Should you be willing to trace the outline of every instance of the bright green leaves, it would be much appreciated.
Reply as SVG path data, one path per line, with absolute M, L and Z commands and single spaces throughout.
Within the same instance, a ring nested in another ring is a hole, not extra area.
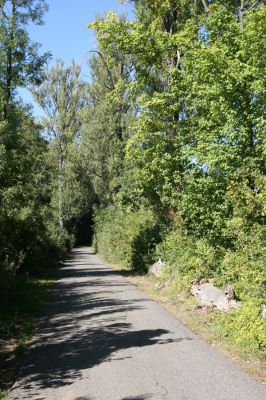
M 167 230 L 160 238 L 162 244 L 157 247 L 157 255 L 167 262 L 170 280 L 190 286 L 193 279 L 207 278 L 222 286 L 230 281 L 244 305 L 225 319 L 229 338 L 251 350 L 263 349 L 265 345 L 264 323 L 261 317 L 261 304 L 265 302 L 265 233 L 266 189 L 265 178 L 266 144 L 265 140 L 266 66 L 266 7 L 263 2 L 202 1 L 190 2 L 183 0 L 139 0 L 135 2 L 136 21 L 129 22 L 110 13 L 106 20 L 100 20 L 91 25 L 95 30 L 107 65 L 112 68 L 124 59 L 130 60 L 130 79 L 116 80 L 111 92 L 93 110 L 107 116 L 91 129 L 95 132 L 112 132 L 111 104 L 119 104 L 121 97 L 129 103 L 130 115 L 124 114 L 127 124 L 123 144 L 123 159 L 118 179 L 109 179 L 108 183 L 116 181 L 116 194 L 111 198 L 115 205 L 96 213 L 100 218 L 96 224 L 100 250 L 114 261 L 124 262 L 126 253 L 131 256 L 131 244 L 140 243 L 135 237 L 134 228 L 138 226 L 142 205 L 164 222 Z M 121 245 L 123 255 L 116 258 L 117 248 L 112 245 L 113 235 Z M 146 247 L 146 240 L 153 241 L 153 236 L 137 236 Z M 111 154 L 118 155 L 112 142 Z M 129 229 L 124 228 L 133 221 Z
M 200 234 L 204 232 L 210 236 L 219 237 L 226 221 L 239 213 L 237 209 L 242 207 L 243 218 L 256 220 L 263 207 L 262 168 L 264 155 L 263 134 L 265 127 L 265 111 L 262 105 L 265 101 L 265 23 L 265 6 L 241 9 L 237 6 L 213 2 L 204 13 L 203 3 L 193 8 L 184 1 L 150 2 L 142 0 L 136 3 L 136 22 L 127 22 L 111 14 L 104 20 L 96 21 L 93 26 L 100 44 L 106 49 L 109 58 L 115 62 L 117 54 L 132 57 L 134 69 L 133 81 L 127 88 L 134 106 L 135 116 L 130 128 L 132 134 L 127 143 L 127 156 L 131 163 L 136 163 L 139 170 L 138 179 L 142 191 L 153 201 L 160 199 L 160 203 L 178 209 L 189 225 Z M 229 182 L 237 182 L 248 198 L 236 205 Z M 249 209 L 244 206 L 245 201 L 250 204 Z M 261 35 L 255 37 L 257 29 Z
M 99 43 L 99 47 L 104 49 L 107 55 L 106 59 L 107 63 L 114 63 L 121 59 L 121 52 L 125 53 L 125 51 L 128 47 L 132 45 L 129 39 L 129 34 L 131 39 L 135 36 L 131 36 L 131 32 L 134 25 L 134 23 L 126 21 L 122 18 L 117 17 L 113 12 L 110 12 L 105 20 L 101 19 L 98 19 L 94 22 L 88 25 L 89 29 L 94 29 L 96 32 L 96 37 Z
M 56 65 L 45 73 L 41 86 L 31 88 L 34 97 L 47 116 L 44 123 L 47 135 L 50 139 L 50 149 L 55 154 L 53 162 L 54 176 L 54 185 L 57 188 L 53 191 L 52 202 L 54 212 L 58 217 L 59 227 L 64 228 L 66 222 L 79 215 L 79 210 L 77 210 L 77 204 L 81 205 L 81 201 L 78 200 L 79 196 L 77 194 L 80 188 L 76 181 L 72 160 L 77 157 L 78 136 L 80 132 L 81 121 L 80 118 L 80 111 L 85 102 L 85 84 L 80 77 L 80 68 L 74 61 L 70 66 L 65 67 L 63 61 L 58 60 Z

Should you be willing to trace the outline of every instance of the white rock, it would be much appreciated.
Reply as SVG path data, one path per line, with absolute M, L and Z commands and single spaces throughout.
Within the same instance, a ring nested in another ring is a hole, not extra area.
M 152 265 L 149 270 L 152 273 L 156 276 L 159 277 L 162 275 L 162 271 L 165 266 L 165 262 L 164 264 L 160 258 L 159 260 Z
M 264 320 L 266 320 L 266 305 L 264 304 L 263 303 L 262 308 L 261 315 Z
M 198 298 L 201 306 L 214 307 L 220 311 L 227 311 L 231 309 L 237 309 L 237 303 L 235 299 L 233 299 L 232 290 L 229 291 L 230 295 L 228 296 L 228 285 L 226 286 L 226 290 L 222 290 L 209 283 L 205 283 L 201 284 L 194 284 L 191 289 L 191 293 Z

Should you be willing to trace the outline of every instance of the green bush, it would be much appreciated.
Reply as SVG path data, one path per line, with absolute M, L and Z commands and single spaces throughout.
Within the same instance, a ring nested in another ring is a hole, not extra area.
M 222 287 L 227 283 L 231 283 L 238 299 L 242 302 L 236 311 L 227 313 L 213 313 L 210 318 L 218 328 L 221 334 L 226 336 L 240 348 L 252 352 L 263 351 L 266 347 L 266 322 L 261 315 L 261 306 L 266 303 L 266 279 L 265 258 L 266 254 L 265 239 L 265 229 L 259 225 L 253 227 L 252 231 L 246 232 L 242 229 L 235 238 L 234 248 L 227 250 L 212 246 L 204 239 L 197 239 L 189 234 L 180 226 L 175 227 L 156 248 L 157 255 L 167 263 L 167 273 L 171 280 L 174 289 L 179 291 L 182 287 L 189 289 L 193 280 L 204 278 L 212 279 L 215 284 Z
M 135 210 L 128 208 L 113 205 L 106 209 L 96 209 L 94 216 L 94 246 L 97 252 L 106 258 L 110 262 L 116 263 L 134 270 L 138 272 L 145 272 L 147 268 L 154 260 L 154 250 L 156 245 L 161 239 L 161 235 L 163 230 L 161 224 L 156 221 L 152 211 L 142 208 Z
M 49 242 L 48 246 L 49 252 L 49 257 L 55 259 L 62 259 L 73 246 L 75 241 L 75 238 L 73 234 L 68 233 L 66 229 L 59 228 L 59 227 L 53 224 L 48 228 L 49 238 Z
M 210 317 L 222 334 L 227 336 L 230 341 L 235 343 L 242 350 L 253 352 L 264 351 L 266 348 L 266 322 L 261 315 L 261 306 L 259 301 L 252 300 L 244 303 L 234 312 L 224 314 L 220 313 L 216 313 Z
M 239 235 L 235 250 L 231 250 L 226 252 L 222 262 L 220 274 L 217 278 L 217 282 L 220 284 L 224 284 L 228 282 L 232 283 L 235 291 L 238 298 L 244 301 L 255 300 L 260 300 L 261 302 L 266 302 L 266 270 L 265 266 L 266 252 L 266 233 L 265 228 L 258 226 L 248 233 Z
M 180 226 L 176 226 L 173 231 L 168 234 L 161 243 L 157 246 L 156 251 L 157 255 L 167 263 L 169 272 L 172 276 L 178 274 L 179 278 L 183 280 L 186 285 L 189 286 L 192 280 L 204 278 L 210 278 L 214 276 L 219 267 L 220 257 L 220 252 L 209 244 L 205 239 L 197 239 L 192 236 L 188 235 L 184 228 Z

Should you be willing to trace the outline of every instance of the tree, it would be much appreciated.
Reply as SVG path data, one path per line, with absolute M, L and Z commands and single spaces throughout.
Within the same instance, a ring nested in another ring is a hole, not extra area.
M 128 137 L 128 132 L 127 127 L 130 116 L 130 103 L 127 97 L 126 88 L 130 80 L 131 62 L 128 57 L 118 57 L 115 62 L 111 62 L 104 48 L 99 47 L 99 50 L 94 51 L 90 61 L 91 83 L 88 88 L 88 105 L 83 112 L 83 121 L 81 147 L 84 161 L 87 167 L 87 171 L 92 180 L 95 192 L 101 201 L 107 204 L 112 201 L 112 197 L 119 189 L 121 185 L 120 178 L 123 174 L 124 170 L 124 163 L 125 147 Z
M 134 60 L 133 82 L 126 87 L 133 100 L 135 112 L 135 120 L 130 129 L 132 133 L 127 146 L 127 156 L 138 168 L 138 182 L 145 195 L 161 212 L 161 206 L 168 212 L 178 213 L 190 231 L 199 236 L 206 235 L 210 240 L 230 242 L 225 233 L 227 224 L 235 215 L 239 215 L 240 209 L 245 210 L 244 224 L 247 228 L 255 222 L 260 224 L 264 221 L 263 200 L 265 191 L 263 181 L 264 168 L 263 131 L 265 127 L 265 110 L 262 105 L 265 100 L 264 56 L 265 48 L 265 7 L 264 2 L 241 1 L 237 2 L 199 1 L 193 3 L 179 0 L 155 1 L 137 0 L 136 5 L 136 22 L 122 21 L 111 12 L 105 20 L 97 20 L 93 25 L 100 44 L 114 63 L 122 53 Z M 254 38 L 255 22 L 260 33 L 260 37 Z M 242 188 L 239 192 L 240 181 Z
M 24 264 L 35 268 L 34 263 L 38 257 L 38 264 L 42 263 L 42 258 L 47 253 L 48 244 L 45 215 L 45 210 L 49 203 L 49 186 L 50 182 L 48 168 L 45 162 L 47 150 L 47 143 L 41 137 L 41 127 L 36 124 L 25 108 L 13 108 L 12 117 L 0 125 L 0 200 L 1 204 L 0 215 L 0 263 L 1 267 L 13 273 Z
M 43 16 L 48 7 L 45 0 L 0 0 L 0 7 L 0 80 L 2 100 L 1 103 L 1 118 L 6 120 L 9 107 L 13 96 L 17 87 L 40 82 L 40 75 L 46 62 L 51 55 L 47 53 L 40 56 L 38 53 L 39 48 L 39 44 L 31 41 L 28 34 L 26 27 L 29 23 L 33 23 L 39 25 L 43 23 Z
M 44 121 L 47 136 L 51 141 L 51 146 L 55 146 L 57 161 L 57 186 L 58 222 L 60 227 L 64 229 L 65 221 L 65 205 L 64 191 L 66 183 L 67 165 L 69 159 L 72 146 L 78 146 L 80 129 L 80 111 L 85 102 L 85 98 L 84 94 L 85 84 L 80 78 L 80 67 L 73 61 L 70 66 L 64 67 L 63 61 L 58 60 L 55 66 L 45 72 L 41 85 L 32 88 L 32 94 L 47 116 Z

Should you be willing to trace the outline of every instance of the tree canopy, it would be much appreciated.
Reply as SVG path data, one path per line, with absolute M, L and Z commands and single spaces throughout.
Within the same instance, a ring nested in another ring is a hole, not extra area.
M 134 0 L 135 20 L 111 12 L 89 24 L 88 28 L 95 31 L 98 46 L 90 51 L 89 67 L 90 77 L 88 83 L 82 80 L 79 66 L 74 62 L 67 67 L 60 59 L 52 67 L 47 65 L 49 54 L 40 54 L 39 45 L 31 41 L 27 28 L 29 23 L 41 24 L 47 7 L 44 0 L 1 0 L 0 5 L 0 223 L 0 273 L 12 275 L 24 271 L 33 273 L 40 264 L 62 256 L 74 245 L 80 224 L 89 220 L 93 208 L 94 228 L 94 246 L 105 257 L 142 273 L 159 257 L 167 263 L 170 282 L 178 282 L 187 290 L 193 280 L 209 279 L 220 286 L 231 283 L 244 306 L 227 321 L 230 336 L 236 341 L 235 333 L 241 324 L 253 333 L 253 339 L 242 331 L 240 342 L 251 349 L 260 350 L 266 346 L 261 308 L 266 302 L 265 238 L 266 196 L 265 166 L 266 148 L 266 8 L 265 1 L 171 0 Z M 29 108 L 17 96 L 17 88 L 28 86 L 47 117 L 36 121 Z M 254 322 L 250 329 L 249 319 Z

